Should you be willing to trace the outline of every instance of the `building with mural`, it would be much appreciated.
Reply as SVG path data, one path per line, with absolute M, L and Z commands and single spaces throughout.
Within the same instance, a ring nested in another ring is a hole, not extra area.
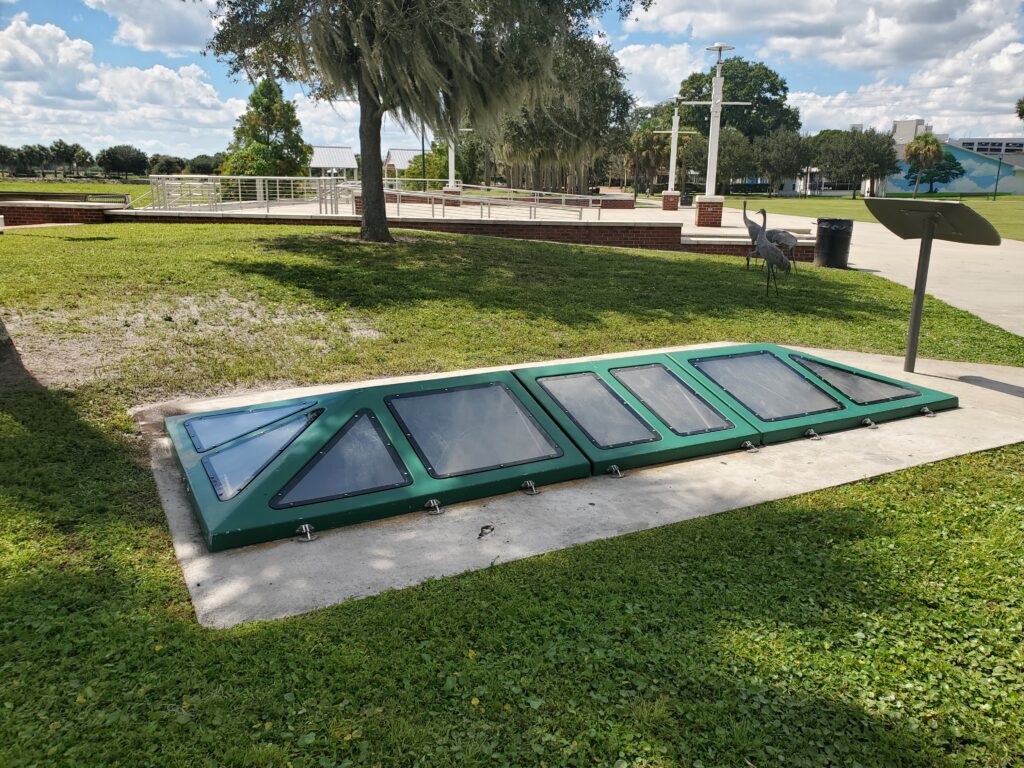
M 998 185 L 999 193 L 1024 194 L 1024 155 L 1019 150 L 1021 138 L 953 139 L 939 135 L 946 157 L 941 168 L 927 176 L 923 175 L 919 193 L 934 192 L 961 194 L 992 194 Z M 899 173 L 887 178 L 877 191 L 878 195 L 913 192 L 916 176 L 901 159 Z M 898 156 L 902 158 L 905 144 L 915 136 L 930 129 L 922 120 L 894 121 L 893 134 L 896 139 Z

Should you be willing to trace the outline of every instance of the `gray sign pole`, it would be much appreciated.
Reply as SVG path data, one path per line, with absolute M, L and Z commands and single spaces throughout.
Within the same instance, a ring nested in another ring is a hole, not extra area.
M 917 268 L 904 365 L 904 371 L 913 372 L 915 367 L 926 292 L 926 286 L 930 261 L 931 251 L 937 216 L 928 216 L 924 221 Z
M 976 245 L 1000 245 L 1001 238 L 993 226 L 970 207 L 958 202 L 870 198 L 864 201 L 871 213 L 889 230 L 904 240 L 920 238 L 920 247 L 904 364 L 905 371 L 914 373 L 919 342 L 932 246 L 934 239 Z

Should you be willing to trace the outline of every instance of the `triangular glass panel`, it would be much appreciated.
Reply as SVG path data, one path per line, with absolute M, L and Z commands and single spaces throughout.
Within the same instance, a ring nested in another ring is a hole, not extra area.
M 204 458 L 202 462 L 220 501 L 226 501 L 237 495 L 279 455 L 319 416 L 322 411 L 312 411 L 291 419 L 279 425 L 236 443 Z
M 315 400 L 296 404 L 266 408 L 249 409 L 192 418 L 185 422 L 185 427 L 197 452 L 205 452 L 302 410 L 315 404 Z
M 376 417 L 370 410 L 364 410 L 355 414 L 271 502 L 272 507 L 280 509 L 338 499 L 405 486 L 413 483 L 410 475 Z
M 826 382 L 858 405 L 868 405 L 921 395 L 919 391 L 908 387 L 890 383 L 862 374 L 849 371 L 811 359 L 796 355 L 791 355 L 792 359 Z
M 612 369 L 611 374 L 675 433 L 680 436 L 688 436 L 733 428 L 734 424 L 717 411 L 702 397 L 661 363 Z

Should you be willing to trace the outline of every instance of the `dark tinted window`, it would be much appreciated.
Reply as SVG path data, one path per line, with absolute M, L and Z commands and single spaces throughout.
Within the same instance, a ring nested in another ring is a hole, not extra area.
M 732 428 L 733 424 L 712 407 L 689 386 L 662 364 L 648 365 L 616 369 L 611 372 L 620 382 L 675 433 L 682 436 L 704 433 Z
M 841 404 L 770 352 L 754 352 L 740 355 L 712 357 L 690 361 L 696 367 L 762 420 L 769 421 L 781 420 L 842 409 Z
M 390 396 L 386 401 L 432 477 L 441 478 L 532 462 L 560 456 L 562 452 L 510 390 L 501 382 Z
M 605 449 L 658 440 L 660 436 L 595 373 L 585 372 L 536 379 L 540 384 L 595 445 Z
M 375 416 L 369 411 L 360 411 L 339 431 L 274 499 L 271 506 L 277 508 L 290 507 L 352 496 L 375 491 L 399 487 L 410 484 L 412 480 Z

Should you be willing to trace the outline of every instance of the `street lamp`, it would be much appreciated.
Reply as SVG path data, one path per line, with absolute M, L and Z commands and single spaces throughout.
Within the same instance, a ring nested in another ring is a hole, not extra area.
M 456 188 L 455 170 L 455 145 L 454 138 L 450 138 L 448 142 L 448 189 L 453 190 Z M 458 132 L 472 132 L 473 128 L 459 128 Z
M 722 43 L 715 43 L 704 50 L 717 52 L 716 71 L 712 83 L 712 98 L 710 102 L 680 102 L 685 105 L 696 106 L 710 106 L 711 110 L 708 153 L 708 162 L 706 179 L 705 194 L 697 200 L 698 215 L 696 224 L 707 226 L 720 226 L 723 199 L 715 196 L 717 180 L 718 154 L 722 106 L 749 106 L 750 102 L 723 102 L 724 78 L 722 74 L 722 52 L 736 50 L 733 46 Z

